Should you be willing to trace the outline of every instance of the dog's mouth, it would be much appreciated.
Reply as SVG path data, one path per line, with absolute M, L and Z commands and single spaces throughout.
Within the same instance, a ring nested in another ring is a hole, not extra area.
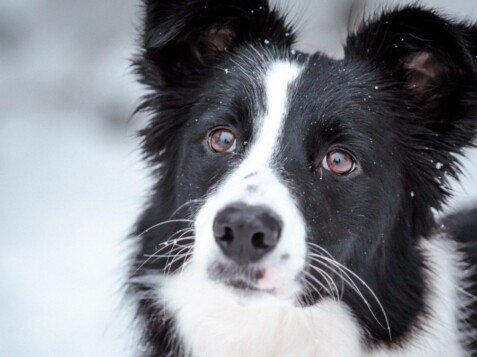
M 252 282 L 244 280 L 239 278 L 240 279 L 233 279 L 226 281 L 228 280 L 223 281 L 224 284 L 231 287 L 235 289 L 242 290 L 259 291 L 259 290 Z
M 268 282 L 267 278 L 268 272 L 266 268 L 254 266 L 240 266 L 235 264 L 221 263 L 218 262 L 211 265 L 208 270 L 208 275 L 211 280 L 227 287 L 240 296 L 248 296 L 267 295 L 281 298 L 284 297 L 283 288 L 279 283 L 276 284 Z
M 274 289 L 263 289 L 258 287 L 255 282 L 250 281 L 242 278 L 233 278 L 231 279 L 226 279 L 222 280 L 222 283 L 236 291 L 243 293 L 247 293 L 251 294 L 254 293 L 258 293 L 274 294 Z
M 234 290 L 243 292 L 258 293 L 263 291 L 257 285 L 258 279 L 263 275 L 262 270 L 257 267 L 248 266 L 242 266 L 235 264 L 216 262 L 209 267 L 208 271 L 208 275 L 211 280 L 217 283 L 222 284 Z

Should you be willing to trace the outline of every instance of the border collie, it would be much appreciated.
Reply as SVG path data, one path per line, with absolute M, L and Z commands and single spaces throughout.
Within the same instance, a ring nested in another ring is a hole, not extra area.
M 137 304 L 137 316 L 144 346 L 140 355 L 157 356 L 466 356 L 477 350 L 477 210 L 470 210 L 437 220 L 434 213 L 441 211 L 450 193 L 448 179 L 459 175 L 458 159 L 465 147 L 474 145 L 477 119 L 477 26 L 456 22 L 416 5 L 390 11 L 365 22 L 346 40 L 344 59 L 336 60 L 319 53 L 310 55 L 294 50 L 294 28 L 263 0 L 146 0 L 141 52 L 134 61 L 138 74 L 149 90 L 139 110 L 148 111 L 151 120 L 142 132 L 143 148 L 157 178 L 150 200 L 133 233 L 138 248 L 133 258 L 128 287 Z

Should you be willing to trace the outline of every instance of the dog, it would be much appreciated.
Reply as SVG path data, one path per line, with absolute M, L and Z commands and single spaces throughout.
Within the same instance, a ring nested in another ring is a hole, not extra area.
M 457 177 L 463 148 L 475 145 L 477 114 L 477 25 L 451 20 L 431 10 L 413 5 L 390 10 L 365 21 L 346 39 L 344 59 L 336 60 L 319 53 L 308 55 L 294 49 L 294 26 L 263 0 L 145 0 L 141 48 L 133 63 L 140 80 L 148 89 L 139 110 L 149 114 L 149 122 L 140 133 L 145 155 L 157 182 L 131 237 L 135 245 L 128 282 L 128 294 L 134 299 L 143 356 L 467 356 L 477 352 L 477 210 L 472 208 L 437 219 L 451 193 L 448 180 Z

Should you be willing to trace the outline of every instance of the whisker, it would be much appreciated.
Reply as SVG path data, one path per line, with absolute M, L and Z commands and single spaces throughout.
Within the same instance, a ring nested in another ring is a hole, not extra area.
M 176 244 L 178 245 L 174 245 L 171 250 L 164 254 L 145 254 L 144 257 L 151 257 L 161 259 L 159 258 L 164 258 L 168 257 L 175 256 L 177 251 L 183 248 L 187 248 L 191 246 L 191 244 L 187 245 L 182 245 Z
M 311 250 L 314 248 L 318 249 L 327 255 L 327 256 L 310 252 L 310 256 L 315 258 L 315 262 L 316 261 L 324 266 L 326 266 L 321 259 L 331 264 L 335 267 L 347 277 L 347 279 L 342 280 L 348 283 L 353 289 L 361 298 L 368 308 L 373 317 L 379 325 L 387 330 L 389 335 L 389 338 L 392 339 L 391 330 L 389 323 L 388 317 L 383 306 L 381 302 L 378 298 L 375 293 L 364 280 L 351 270 L 337 261 L 332 256 L 327 250 L 320 246 L 310 242 L 308 242 Z M 384 317 L 386 326 L 383 326 L 372 310 L 371 304 L 369 303 L 360 290 L 353 281 L 352 276 L 367 289 L 373 298 L 376 302 Z M 331 268 L 327 266 L 329 269 Z
M 336 268 L 341 274 L 342 281 L 349 284 L 350 286 L 359 296 L 365 303 L 369 310 L 370 306 L 366 299 L 359 288 L 349 276 L 346 272 L 342 271 L 343 270 L 339 267 L 335 265 Z M 337 271 L 328 265 L 324 262 L 315 257 L 313 258 L 312 258 L 314 262 L 318 263 L 325 267 L 329 269 L 336 274 L 338 273 Z M 325 258 L 323 257 L 317 257 L 320 258 Z M 346 277 L 343 277 L 343 273 L 344 275 Z M 329 262 L 327 263 L 331 263 L 333 262 Z
M 187 206 L 192 204 L 195 203 L 205 202 L 205 199 L 193 199 L 186 202 L 180 206 L 171 214 L 170 219 L 172 219 L 179 211 Z
M 334 300 L 338 300 L 339 298 L 339 292 L 337 286 L 332 278 L 329 274 L 315 266 L 310 267 L 324 278 L 330 288 L 330 294 L 333 298 Z
M 166 260 L 166 270 L 165 274 L 168 275 L 170 274 L 170 271 L 174 263 L 180 259 L 186 258 L 192 255 L 192 246 L 184 246 L 186 247 L 182 247 L 182 249 L 177 252 L 177 253 L 170 263 L 169 264 Z M 184 252 L 186 253 L 181 253 Z
M 364 301 L 373 317 L 380 326 L 388 331 L 390 339 L 392 339 L 390 326 L 387 315 L 382 304 L 374 292 L 365 281 L 352 271 L 338 262 L 334 260 L 332 261 L 325 257 L 321 257 L 322 259 L 329 260 L 329 262 L 333 264 L 338 268 L 340 268 L 343 272 L 349 279 L 350 282 L 353 282 L 349 274 L 353 277 L 357 279 L 370 293 L 373 298 L 376 302 L 384 317 L 386 326 L 383 326 L 372 310 L 371 304 L 367 300 L 361 292 L 360 295 L 363 301 Z M 359 291 L 360 291 L 354 283 L 353 283 L 354 287 Z
M 311 283 L 311 282 L 306 279 L 306 275 L 303 279 L 303 281 L 305 284 L 306 291 L 305 292 L 305 296 L 310 302 L 311 300 L 311 296 L 310 296 L 312 292 L 316 292 L 319 295 L 320 299 L 323 299 L 323 297 L 321 293 L 317 288 L 317 287 L 312 284 Z
M 192 240 L 194 239 L 193 235 L 188 237 L 180 237 L 173 240 L 164 242 L 158 245 L 156 251 L 152 254 L 144 254 L 144 256 L 159 256 L 158 252 L 159 253 L 160 253 L 166 249 L 169 248 L 173 249 L 175 245 L 176 246 L 181 245 L 178 243 L 184 243 L 184 241 Z M 186 234 L 189 232 L 185 232 L 182 234 Z
M 192 237 L 184 237 L 182 236 L 189 233 L 189 231 L 186 231 L 181 234 L 181 236 L 172 241 L 167 240 L 159 245 L 162 246 L 158 249 L 137 268 L 134 274 L 137 274 L 146 264 L 151 262 L 151 259 L 160 252 L 165 249 L 171 246 L 171 250 L 173 248 L 175 244 L 181 240 L 183 238 L 185 239 L 190 238 L 194 238 Z M 153 262 L 157 261 L 158 259 L 157 257 Z M 174 235 L 178 232 L 176 232 L 172 235 Z M 173 242 L 175 241 L 176 243 Z
M 146 233 L 147 233 L 151 230 L 163 225 L 171 223 L 192 223 L 193 221 L 194 220 L 186 219 L 176 219 L 174 220 L 169 220 L 158 223 L 146 229 L 135 237 L 139 238 Z
M 315 277 L 309 272 L 307 270 L 305 273 L 307 277 L 311 278 L 315 283 L 322 287 L 325 291 L 331 295 L 331 294 L 327 287 L 323 284 Z M 314 290 L 320 295 L 320 298 L 324 298 L 323 297 L 319 291 L 315 288 Z M 313 285 L 310 286 L 314 287 Z
M 168 257 L 173 256 L 181 249 L 185 247 L 189 247 L 193 245 L 193 242 L 190 243 L 184 244 L 180 244 L 174 243 L 164 247 L 152 254 L 152 256 L 156 258 L 155 260 L 151 262 L 152 264 L 161 258 L 165 257 L 166 254 Z M 157 253 L 168 247 L 172 248 L 164 254 L 158 255 Z M 184 237 L 180 240 L 192 240 L 194 239 L 193 235 L 188 237 Z
M 180 229 L 171 235 L 166 241 L 170 241 L 171 240 L 177 235 L 179 235 L 184 232 L 193 232 L 194 230 L 194 228 L 188 227 L 186 228 Z

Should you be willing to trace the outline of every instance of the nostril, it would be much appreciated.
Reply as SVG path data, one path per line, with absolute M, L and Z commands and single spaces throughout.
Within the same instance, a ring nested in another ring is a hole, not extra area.
M 225 227 L 224 229 L 224 233 L 223 235 L 218 237 L 219 240 L 224 243 L 230 243 L 233 241 L 234 237 L 232 229 L 229 227 Z
M 264 249 L 268 248 L 268 246 L 265 242 L 265 237 L 264 233 L 260 232 L 256 232 L 258 233 L 253 234 L 252 239 L 252 244 L 255 248 L 259 248 Z

